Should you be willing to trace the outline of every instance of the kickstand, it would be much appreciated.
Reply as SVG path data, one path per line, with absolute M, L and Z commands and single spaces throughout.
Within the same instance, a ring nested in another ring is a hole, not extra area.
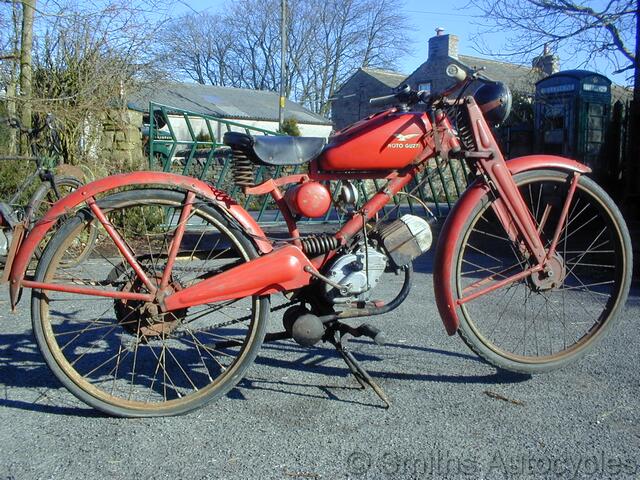
M 336 338 L 332 342 L 336 349 L 340 354 L 351 372 L 363 389 L 365 389 L 369 385 L 384 403 L 386 409 L 390 408 L 391 404 L 389 399 L 384 391 L 368 373 L 348 349 L 345 342 L 343 340 L 345 335 L 342 334 L 336 330 L 335 335 Z

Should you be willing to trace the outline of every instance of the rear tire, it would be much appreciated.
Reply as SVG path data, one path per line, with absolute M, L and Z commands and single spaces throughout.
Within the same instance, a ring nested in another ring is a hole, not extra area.
M 75 177 L 71 176 L 54 176 L 54 182 L 59 195 L 58 196 L 49 182 L 43 182 L 40 187 L 31 198 L 26 210 L 26 214 L 30 221 L 30 228 L 41 218 L 42 218 L 55 202 L 78 189 L 83 185 L 82 181 Z M 83 262 L 89 254 L 97 237 L 97 230 L 94 228 L 87 228 L 82 236 L 78 236 L 75 247 L 76 253 L 74 256 L 67 256 L 66 265 L 72 266 Z M 55 229 L 54 227 L 35 251 L 35 259 L 39 259 L 48 241 L 52 238 Z
M 149 417 L 182 414 L 199 407 L 225 394 L 242 379 L 258 352 L 264 337 L 269 309 L 269 297 L 256 297 L 199 306 L 163 314 L 152 305 L 141 302 L 34 289 L 32 296 L 32 322 L 37 343 L 47 364 L 61 383 L 83 402 L 109 415 L 129 417 Z M 159 279 L 175 227 L 185 200 L 185 192 L 154 189 L 137 189 L 114 194 L 97 201 L 110 222 L 119 231 L 150 278 Z M 254 244 L 239 227 L 205 200 L 196 199 L 170 282 L 170 288 L 177 290 L 193 285 L 215 273 L 258 257 Z M 86 262 L 73 267 L 64 265 L 68 250 L 87 223 L 103 227 L 88 210 L 83 210 L 63 224 L 48 245 L 36 270 L 35 280 L 116 291 L 147 292 L 127 263 L 122 260 L 103 229 Z

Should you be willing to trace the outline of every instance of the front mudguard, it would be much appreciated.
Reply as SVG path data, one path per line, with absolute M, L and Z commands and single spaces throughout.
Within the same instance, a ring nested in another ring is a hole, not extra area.
M 469 216 L 475 207 L 490 190 L 483 179 L 479 179 L 470 186 L 458 200 L 448 215 L 438 239 L 434 264 L 433 280 L 437 307 L 446 330 L 449 335 L 455 334 L 459 326 L 458 307 L 452 289 L 451 280 L 455 274 L 455 250 L 459 237 L 464 233 L 463 229 Z M 549 169 L 583 173 L 587 173 L 591 171 L 588 167 L 576 161 L 561 157 L 546 155 L 531 155 L 510 160 L 506 162 L 508 168 L 512 176 L 527 171 L 541 169 Z
M 114 175 L 93 182 L 81 187 L 77 190 L 55 203 L 51 208 L 35 225 L 21 244 L 12 264 L 9 277 L 10 285 L 10 295 L 12 307 L 17 304 L 21 287 L 21 283 L 24 278 L 27 267 L 37 247 L 60 217 L 75 210 L 88 199 L 99 194 L 123 187 L 140 187 L 153 185 L 164 186 L 173 189 L 177 187 L 193 192 L 200 197 L 218 205 L 221 212 L 233 219 L 252 237 L 259 251 L 263 254 L 271 252 L 273 248 L 261 228 L 249 213 L 224 192 L 217 189 L 200 180 L 190 177 L 168 173 L 151 171 L 143 171 L 131 173 Z

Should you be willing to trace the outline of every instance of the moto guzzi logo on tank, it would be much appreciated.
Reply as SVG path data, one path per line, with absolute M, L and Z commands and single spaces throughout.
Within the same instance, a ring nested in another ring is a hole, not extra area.
M 406 142 L 419 136 L 418 132 L 413 134 L 394 134 L 394 138 L 398 141 L 395 143 L 389 143 L 386 148 L 401 149 L 418 149 L 422 146 L 418 143 L 399 143 L 402 142 Z

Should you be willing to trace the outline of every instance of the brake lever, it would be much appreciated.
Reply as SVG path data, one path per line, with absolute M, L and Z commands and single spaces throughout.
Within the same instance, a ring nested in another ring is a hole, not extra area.
M 393 94 L 384 96 L 371 98 L 368 103 L 373 106 L 383 106 L 395 103 L 406 107 L 419 101 L 418 92 L 413 91 L 407 84 L 403 84 L 395 89 Z
M 480 73 L 486 70 L 486 67 L 483 66 L 474 70 L 471 76 L 474 80 L 484 80 L 482 79 L 484 78 L 480 77 Z

